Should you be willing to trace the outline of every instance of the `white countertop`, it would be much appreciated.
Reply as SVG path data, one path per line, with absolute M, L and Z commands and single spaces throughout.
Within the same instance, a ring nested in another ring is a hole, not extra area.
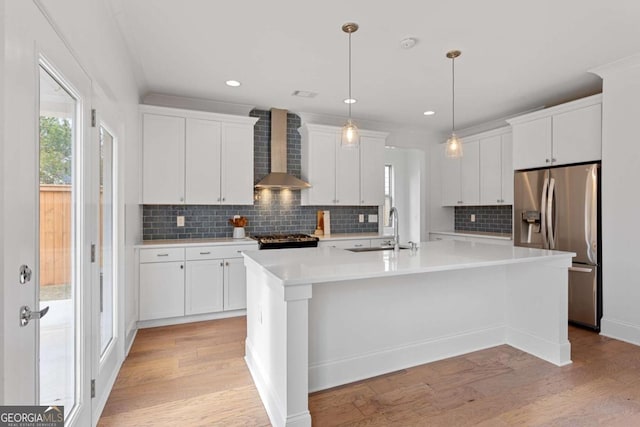
M 483 232 L 481 231 L 450 231 L 452 230 L 442 231 L 437 230 L 435 231 L 430 231 L 430 233 L 450 235 L 459 236 L 464 236 L 475 237 L 496 239 L 505 240 L 512 240 L 512 235 L 508 233 Z
M 157 248 L 180 247 L 189 247 L 211 245 L 240 245 L 257 244 L 257 241 L 247 237 L 241 239 L 225 238 L 188 239 L 155 240 L 147 240 L 135 246 L 137 248 Z
M 244 253 L 246 263 L 262 269 L 285 285 L 294 285 L 412 274 L 510 264 L 560 259 L 566 259 L 568 267 L 575 253 L 471 242 L 448 240 L 447 241 L 421 242 L 417 251 L 413 253 L 409 250 L 402 250 L 397 253 L 392 250 L 353 253 L 347 250 L 329 247 L 294 249 L 285 249 L 274 251 L 249 251 Z
M 392 239 L 394 235 L 386 235 L 375 232 L 370 233 L 335 233 L 327 235 L 319 236 L 313 235 L 318 237 L 320 241 L 345 240 L 360 239 L 388 238 Z

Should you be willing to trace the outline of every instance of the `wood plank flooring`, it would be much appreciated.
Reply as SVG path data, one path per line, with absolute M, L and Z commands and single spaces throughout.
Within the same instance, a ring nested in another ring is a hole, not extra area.
M 640 426 L 640 347 L 603 337 L 591 332 L 570 327 L 573 365 L 559 368 L 508 346 L 501 346 L 388 374 L 382 376 L 311 394 L 309 404 L 314 426 L 509 426 L 516 425 L 539 426 Z M 243 360 L 246 322 L 244 317 L 140 330 L 130 353 L 122 368 L 99 422 L 99 426 L 269 426 L 269 420 Z

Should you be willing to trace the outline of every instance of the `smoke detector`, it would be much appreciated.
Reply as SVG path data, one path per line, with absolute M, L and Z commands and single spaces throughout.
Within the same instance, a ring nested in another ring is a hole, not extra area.
M 319 94 L 318 93 L 310 91 L 299 90 L 295 90 L 292 94 L 292 96 L 294 96 L 306 98 L 313 98 L 317 96 Z
M 418 41 L 414 38 L 409 37 L 402 40 L 401 39 L 400 46 L 404 49 L 410 49 L 415 46 L 415 45 L 417 42 Z

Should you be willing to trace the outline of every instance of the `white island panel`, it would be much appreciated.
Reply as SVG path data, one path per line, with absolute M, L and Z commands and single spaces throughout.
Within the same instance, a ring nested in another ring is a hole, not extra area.
M 418 251 L 388 251 L 355 253 L 335 248 L 318 248 L 245 252 L 248 292 L 246 360 L 271 420 L 275 426 L 308 426 L 311 422 L 308 406 L 308 391 L 315 391 L 428 362 L 506 343 L 558 365 L 570 363 L 570 345 L 567 338 L 567 282 L 572 253 L 456 241 L 422 242 Z

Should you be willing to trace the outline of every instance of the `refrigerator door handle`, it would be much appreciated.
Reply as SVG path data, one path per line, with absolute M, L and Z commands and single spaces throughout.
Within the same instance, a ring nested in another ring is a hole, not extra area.
M 593 264 L 597 264 L 597 188 L 597 170 L 596 165 L 592 165 L 587 176 L 585 191 L 585 241 L 587 248 L 587 259 Z
M 543 250 L 548 248 L 547 242 L 546 225 L 546 211 L 547 193 L 549 182 L 549 178 L 545 177 L 542 191 L 541 200 L 541 226 L 540 228 L 542 236 L 543 242 Z
M 548 199 L 546 207 L 547 225 L 547 230 L 549 245 L 549 249 L 555 249 L 555 235 L 553 227 L 553 220 L 552 216 L 553 212 L 554 194 L 555 186 L 555 179 L 551 177 L 549 185 L 549 190 Z
M 585 273 L 591 273 L 593 270 L 593 268 L 577 267 L 572 267 L 574 266 L 570 267 L 569 266 L 569 271 Z

